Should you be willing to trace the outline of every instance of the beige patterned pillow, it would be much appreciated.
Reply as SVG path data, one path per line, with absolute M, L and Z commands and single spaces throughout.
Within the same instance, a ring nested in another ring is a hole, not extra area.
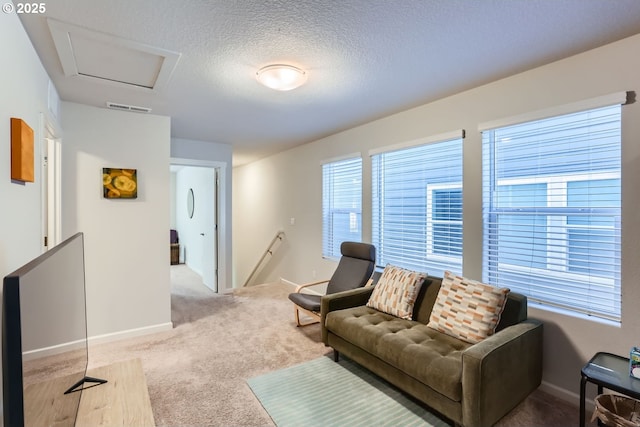
M 507 288 L 498 288 L 456 275 L 446 271 L 427 326 L 434 329 L 473 344 L 477 343 L 494 333 L 507 299 L 507 295 L 511 291 Z
M 387 265 L 384 270 L 369 299 L 367 306 L 392 315 L 405 319 L 412 319 L 413 307 L 419 291 L 428 274 L 413 271 L 390 265 Z

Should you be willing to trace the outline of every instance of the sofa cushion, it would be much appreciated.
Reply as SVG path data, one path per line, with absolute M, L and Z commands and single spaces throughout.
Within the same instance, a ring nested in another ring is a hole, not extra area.
M 430 317 L 428 326 L 436 330 L 473 344 L 481 341 L 494 333 L 504 307 L 509 292 L 509 288 L 499 288 L 479 282 L 445 271 L 444 277 Z
M 413 307 L 422 284 L 427 276 L 427 274 L 405 269 L 395 266 L 387 265 L 378 281 L 372 294 L 367 304 L 367 306 L 403 319 L 411 319 L 413 314 Z
M 386 334 L 380 340 L 376 356 L 399 369 L 406 374 L 418 380 L 443 395 L 454 401 L 462 401 L 462 352 L 472 345 L 465 342 L 434 330 L 425 325 L 416 322 L 409 328 L 393 333 Z
M 326 319 L 326 326 L 330 331 L 409 375 L 440 393 L 455 401 L 460 401 L 462 393 L 461 379 L 462 369 L 462 352 L 472 345 L 434 330 L 421 323 L 399 318 L 365 306 L 360 306 L 343 310 L 339 310 L 328 313 Z
M 405 329 L 411 325 L 412 321 L 399 318 L 366 306 L 358 306 L 356 307 L 333 311 L 327 314 L 325 321 L 326 328 L 330 331 L 366 351 L 375 354 L 379 339 L 384 335 L 388 333 L 393 333 Z

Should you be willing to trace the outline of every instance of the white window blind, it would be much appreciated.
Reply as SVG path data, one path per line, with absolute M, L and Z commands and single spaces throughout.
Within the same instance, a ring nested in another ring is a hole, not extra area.
M 343 241 L 361 241 L 362 232 L 361 215 L 362 193 L 362 158 L 351 158 L 322 164 L 323 184 L 322 214 L 323 220 L 323 256 L 329 258 L 337 258 L 341 257 L 340 246 Z
M 615 105 L 483 131 L 483 277 L 485 281 L 527 295 L 531 301 L 609 320 L 620 321 L 621 278 L 620 271 L 621 181 L 621 105 Z
M 372 241 L 377 250 L 377 266 L 384 267 L 387 263 L 442 276 L 445 269 L 460 273 L 462 266 L 462 131 L 455 138 L 372 155 Z

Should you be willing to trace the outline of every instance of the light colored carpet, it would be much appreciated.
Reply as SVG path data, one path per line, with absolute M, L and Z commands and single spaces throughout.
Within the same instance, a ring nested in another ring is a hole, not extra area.
M 331 427 L 368 427 L 372 426 L 435 427 L 449 427 L 450 425 L 429 412 L 424 406 L 420 405 L 380 378 L 344 357 L 337 363 L 328 357 L 321 357 L 311 361 L 249 379 L 248 383 L 277 426 L 282 427 L 316 426 Z
M 166 426 L 273 426 L 273 422 L 245 381 L 250 378 L 312 360 L 331 353 L 320 341 L 320 330 L 318 324 L 301 328 L 295 326 L 292 306 L 286 297 L 292 288 L 283 284 L 267 284 L 238 289 L 229 295 L 216 295 L 203 285 L 200 278 L 184 265 L 171 267 L 172 281 L 172 318 L 175 328 L 170 331 L 104 344 L 90 346 L 90 368 L 139 357 L 144 367 L 156 424 Z M 497 424 L 501 426 L 561 426 L 578 424 L 578 409 L 537 390 Z M 63 355 L 42 359 L 43 375 L 49 375 L 53 369 L 62 376 L 69 362 Z
M 96 346 L 91 353 L 92 364 L 98 366 L 122 358 L 141 357 L 146 374 L 155 420 L 158 425 L 179 426 L 271 426 L 271 420 L 246 384 L 247 378 L 296 364 L 325 354 L 329 351 L 320 341 L 320 330 L 318 325 L 303 329 L 298 329 L 293 321 L 293 309 L 287 299 L 290 287 L 283 284 L 261 285 L 240 289 L 229 295 L 217 295 L 201 284 L 200 278 L 184 266 L 173 266 L 172 271 L 172 319 L 176 328 L 170 331 L 136 339 Z

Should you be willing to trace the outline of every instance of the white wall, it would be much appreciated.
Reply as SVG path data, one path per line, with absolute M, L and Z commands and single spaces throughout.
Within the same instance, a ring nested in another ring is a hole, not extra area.
M 321 277 L 328 277 L 337 264 L 321 259 L 321 160 L 361 151 L 363 158 L 363 240 L 371 240 L 371 165 L 368 150 L 459 129 L 466 129 L 467 136 L 464 142 L 464 274 L 475 279 L 482 279 L 481 136 L 477 129 L 480 123 L 622 91 L 640 91 L 640 34 L 607 46 L 480 87 L 367 124 L 235 169 L 234 174 L 234 251 L 236 273 L 239 282 L 244 281 L 275 231 L 281 228 L 286 232 L 286 244 L 279 259 L 273 263 L 266 281 L 281 278 L 300 283 L 312 280 L 314 271 Z M 577 400 L 581 366 L 597 351 L 605 350 L 628 356 L 629 348 L 639 343 L 640 318 L 637 314 L 640 301 L 640 266 L 636 259 L 640 249 L 640 193 L 637 189 L 640 178 L 640 104 L 623 106 L 622 207 L 622 274 L 623 286 L 622 327 L 616 327 L 538 309 L 530 309 L 530 315 L 545 321 L 544 389 L 570 400 Z M 291 217 L 297 218 L 294 227 L 288 222 Z
M 171 328 L 170 296 L 169 205 L 170 190 L 169 163 L 170 139 L 170 119 L 166 117 L 109 110 L 66 102 L 62 102 L 62 126 L 65 132 L 62 147 L 62 196 L 63 238 L 80 231 L 85 233 L 88 329 L 90 337 L 121 337 Z M 103 167 L 126 168 L 137 169 L 138 199 L 103 199 L 101 175 Z
M 176 208 L 177 210 L 176 201 L 176 172 L 171 172 L 170 177 L 170 228 L 175 230 L 176 226 Z
M 206 208 L 214 202 L 215 190 L 215 172 L 214 168 L 194 167 L 185 167 L 176 172 L 176 227 L 180 241 L 181 250 L 184 254 L 184 262 L 197 273 L 202 276 L 204 272 L 203 267 L 203 238 L 202 233 L 208 230 L 212 220 L 205 215 L 211 210 Z M 193 216 L 189 217 L 187 210 L 187 193 L 192 188 L 194 195 L 194 207 Z
M 222 293 L 230 291 L 233 287 L 232 270 L 232 225 L 233 221 L 232 212 L 232 146 L 211 142 L 174 138 L 171 142 L 171 164 L 194 166 L 207 166 L 217 168 L 220 173 L 219 178 L 220 184 L 218 190 L 219 203 L 217 207 L 218 211 L 218 292 Z
M 0 60 L 0 155 L 0 276 L 5 276 L 40 254 L 42 250 L 42 225 L 41 172 L 40 167 L 42 130 L 40 128 L 40 113 L 47 112 L 47 99 L 49 79 L 17 15 L 2 13 L 0 17 L 0 38 L 3 42 Z M 35 182 L 23 184 L 11 181 L 10 152 L 11 154 L 10 129 L 10 117 L 22 118 L 34 131 L 35 169 Z
M 0 15 L 0 39 L 4 41 L 0 58 L 0 149 L 0 234 L 0 273 L 4 276 L 41 253 L 42 228 L 41 223 L 42 208 L 41 193 L 41 147 L 42 131 L 40 127 L 40 113 L 47 111 L 47 98 L 49 79 L 16 14 L 4 14 Z M 11 140 L 10 117 L 22 118 L 34 131 L 35 183 L 11 182 Z

